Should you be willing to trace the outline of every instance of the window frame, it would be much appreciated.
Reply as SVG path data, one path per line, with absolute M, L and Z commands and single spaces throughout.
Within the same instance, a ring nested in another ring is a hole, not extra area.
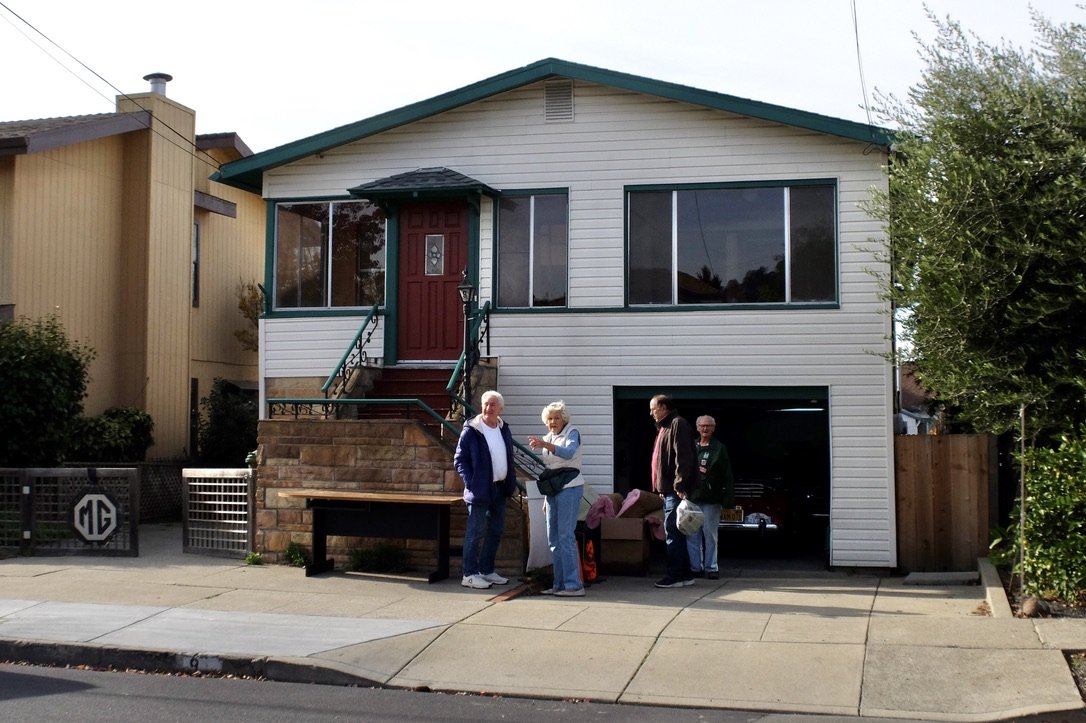
M 271 252 L 269 256 L 268 283 L 272 292 L 268 301 L 269 314 L 277 316 L 357 314 L 359 310 L 371 307 L 372 303 L 353 305 L 333 305 L 336 294 L 334 283 L 336 278 L 333 266 L 335 259 L 335 240 L 334 205 L 339 204 L 368 204 L 380 210 L 382 215 L 384 240 L 383 247 L 384 259 L 381 267 L 377 270 L 384 274 L 384 281 L 378 306 L 383 308 L 387 303 L 389 288 L 389 236 L 391 222 L 377 203 L 364 198 L 348 197 L 325 198 L 277 199 L 269 201 Z M 301 205 L 324 206 L 326 215 L 324 223 L 327 227 L 323 232 L 320 246 L 321 260 L 320 268 L 322 305 L 318 306 L 297 305 L 293 306 L 281 306 L 279 296 L 280 208 Z M 355 284 L 361 283 L 356 277 Z
M 624 262 L 624 307 L 632 311 L 679 310 L 686 311 L 784 308 L 789 309 L 838 309 L 841 303 L 840 256 L 841 247 L 840 226 L 840 192 L 838 179 L 833 178 L 767 180 L 665 184 L 629 184 L 623 190 Z M 778 188 L 785 190 L 782 210 L 784 227 L 783 244 L 785 293 L 782 301 L 692 303 L 679 301 L 678 280 L 679 262 L 678 211 L 677 194 L 685 191 L 759 189 Z M 792 300 L 792 245 L 790 218 L 790 189 L 815 187 L 828 186 L 833 194 L 832 210 L 833 256 L 833 298 L 827 300 L 801 301 Z M 669 302 L 636 303 L 631 301 L 631 195 L 640 192 L 671 193 L 671 218 L 667 220 L 671 228 L 670 273 L 671 298 Z
M 568 187 L 517 189 L 502 192 L 494 205 L 494 251 L 493 255 L 494 281 L 493 298 L 495 303 L 495 307 L 504 311 L 537 311 L 562 310 L 570 308 L 570 286 L 569 281 L 570 259 L 570 195 Z M 565 300 L 563 304 L 535 305 L 536 259 L 536 237 L 535 208 L 536 198 L 544 196 L 563 196 L 565 200 L 565 237 L 564 241 L 565 253 Z M 527 272 L 528 280 L 527 305 L 502 305 L 500 297 L 502 280 L 501 237 L 502 218 L 501 209 L 502 201 L 510 198 L 523 199 L 528 198 L 530 203 Z

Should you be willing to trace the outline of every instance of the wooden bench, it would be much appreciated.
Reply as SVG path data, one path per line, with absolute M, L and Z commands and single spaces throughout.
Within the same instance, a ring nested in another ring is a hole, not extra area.
M 305 567 L 306 577 L 333 570 L 334 560 L 327 557 L 327 537 L 330 535 L 434 540 L 437 544 L 437 569 L 427 577 L 431 584 L 449 576 L 450 538 L 450 506 L 463 501 L 461 495 L 435 495 L 383 492 L 344 491 L 309 489 L 279 490 L 279 497 L 305 499 L 306 507 L 312 511 L 312 562 Z

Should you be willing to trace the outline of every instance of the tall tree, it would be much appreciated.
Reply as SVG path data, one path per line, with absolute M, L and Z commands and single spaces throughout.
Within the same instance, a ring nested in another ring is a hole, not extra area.
M 951 20 L 943 22 L 928 13 L 939 32 L 931 46 L 920 44 L 926 70 L 905 100 L 878 95 L 878 114 L 900 129 L 891 155 L 888 193 L 876 192 L 867 209 L 885 224 L 891 273 L 879 279 L 884 293 L 902 313 L 899 321 L 922 383 L 975 430 L 999 433 L 1015 428 L 1023 404 L 1031 421 L 1027 436 L 1046 440 L 1077 422 L 1086 421 L 1086 47 L 1086 28 L 1076 23 L 1056 26 L 1035 12 L 1032 19 L 1039 39 L 1034 50 L 984 43 Z

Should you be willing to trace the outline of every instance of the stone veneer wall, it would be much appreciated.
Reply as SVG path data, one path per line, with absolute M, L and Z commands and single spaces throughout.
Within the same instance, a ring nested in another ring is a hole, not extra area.
M 295 542 L 312 551 L 310 512 L 304 508 L 304 500 L 278 497 L 278 490 L 302 488 L 430 494 L 461 494 L 464 484 L 452 466 L 453 451 L 412 420 L 273 420 L 259 422 L 255 498 L 256 515 L 255 548 L 270 562 L 283 562 L 288 543 Z M 523 500 L 510 499 L 505 532 L 498 556 L 497 569 L 508 575 L 518 576 L 523 573 L 527 547 L 527 513 Z M 436 565 L 436 544 L 423 540 L 396 540 L 408 550 L 408 562 L 412 570 L 431 571 Z M 333 536 L 328 539 L 328 552 L 340 569 L 348 562 L 350 549 L 390 540 Z M 455 556 L 462 545 L 466 516 L 465 504 L 452 507 L 450 542 Z M 462 569 L 456 558 L 450 564 L 450 573 L 454 578 Z
M 266 397 L 271 398 L 320 398 L 325 396 L 322 387 L 327 378 L 309 377 L 292 377 L 282 378 L 270 377 L 265 379 L 266 389 Z

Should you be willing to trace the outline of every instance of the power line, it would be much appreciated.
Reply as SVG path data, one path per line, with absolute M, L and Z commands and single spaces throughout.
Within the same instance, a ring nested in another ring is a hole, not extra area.
M 61 67 L 63 69 L 104 99 L 111 102 L 111 100 L 100 91 L 81 77 L 43 46 L 33 37 L 27 34 L 22 27 L 18 26 L 7 17 L 3 18 L 9 25 Z M 34 28 L 19 15 L 13 11 L 4 3 L 0 2 L 0 7 L 2 7 L 28 27 Z
M 147 108 L 121 90 L 58 44 L 27 20 L 21 16 L 0 0 L 0 6 L 24 25 L 80 66 L 111 88 L 121 97 L 132 103 L 141 110 L 148 112 Z M 171 138 L 157 131 L 151 123 L 147 128 L 167 142 L 184 151 L 195 159 L 206 163 L 217 170 L 221 166 L 210 154 L 197 148 L 196 144 L 163 120 L 158 121 L 180 139 L 184 145 L 180 145 Z M 112 103 L 113 101 L 79 75 L 9 19 L 4 18 L 10 25 L 70 74 L 106 100 Z
M 857 63 L 864 104 L 863 106 L 867 116 L 868 126 L 873 125 L 870 106 L 864 72 L 863 66 L 858 27 L 858 20 L 856 0 L 851 0 L 851 6 L 853 25 L 853 31 L 855 42 Z

